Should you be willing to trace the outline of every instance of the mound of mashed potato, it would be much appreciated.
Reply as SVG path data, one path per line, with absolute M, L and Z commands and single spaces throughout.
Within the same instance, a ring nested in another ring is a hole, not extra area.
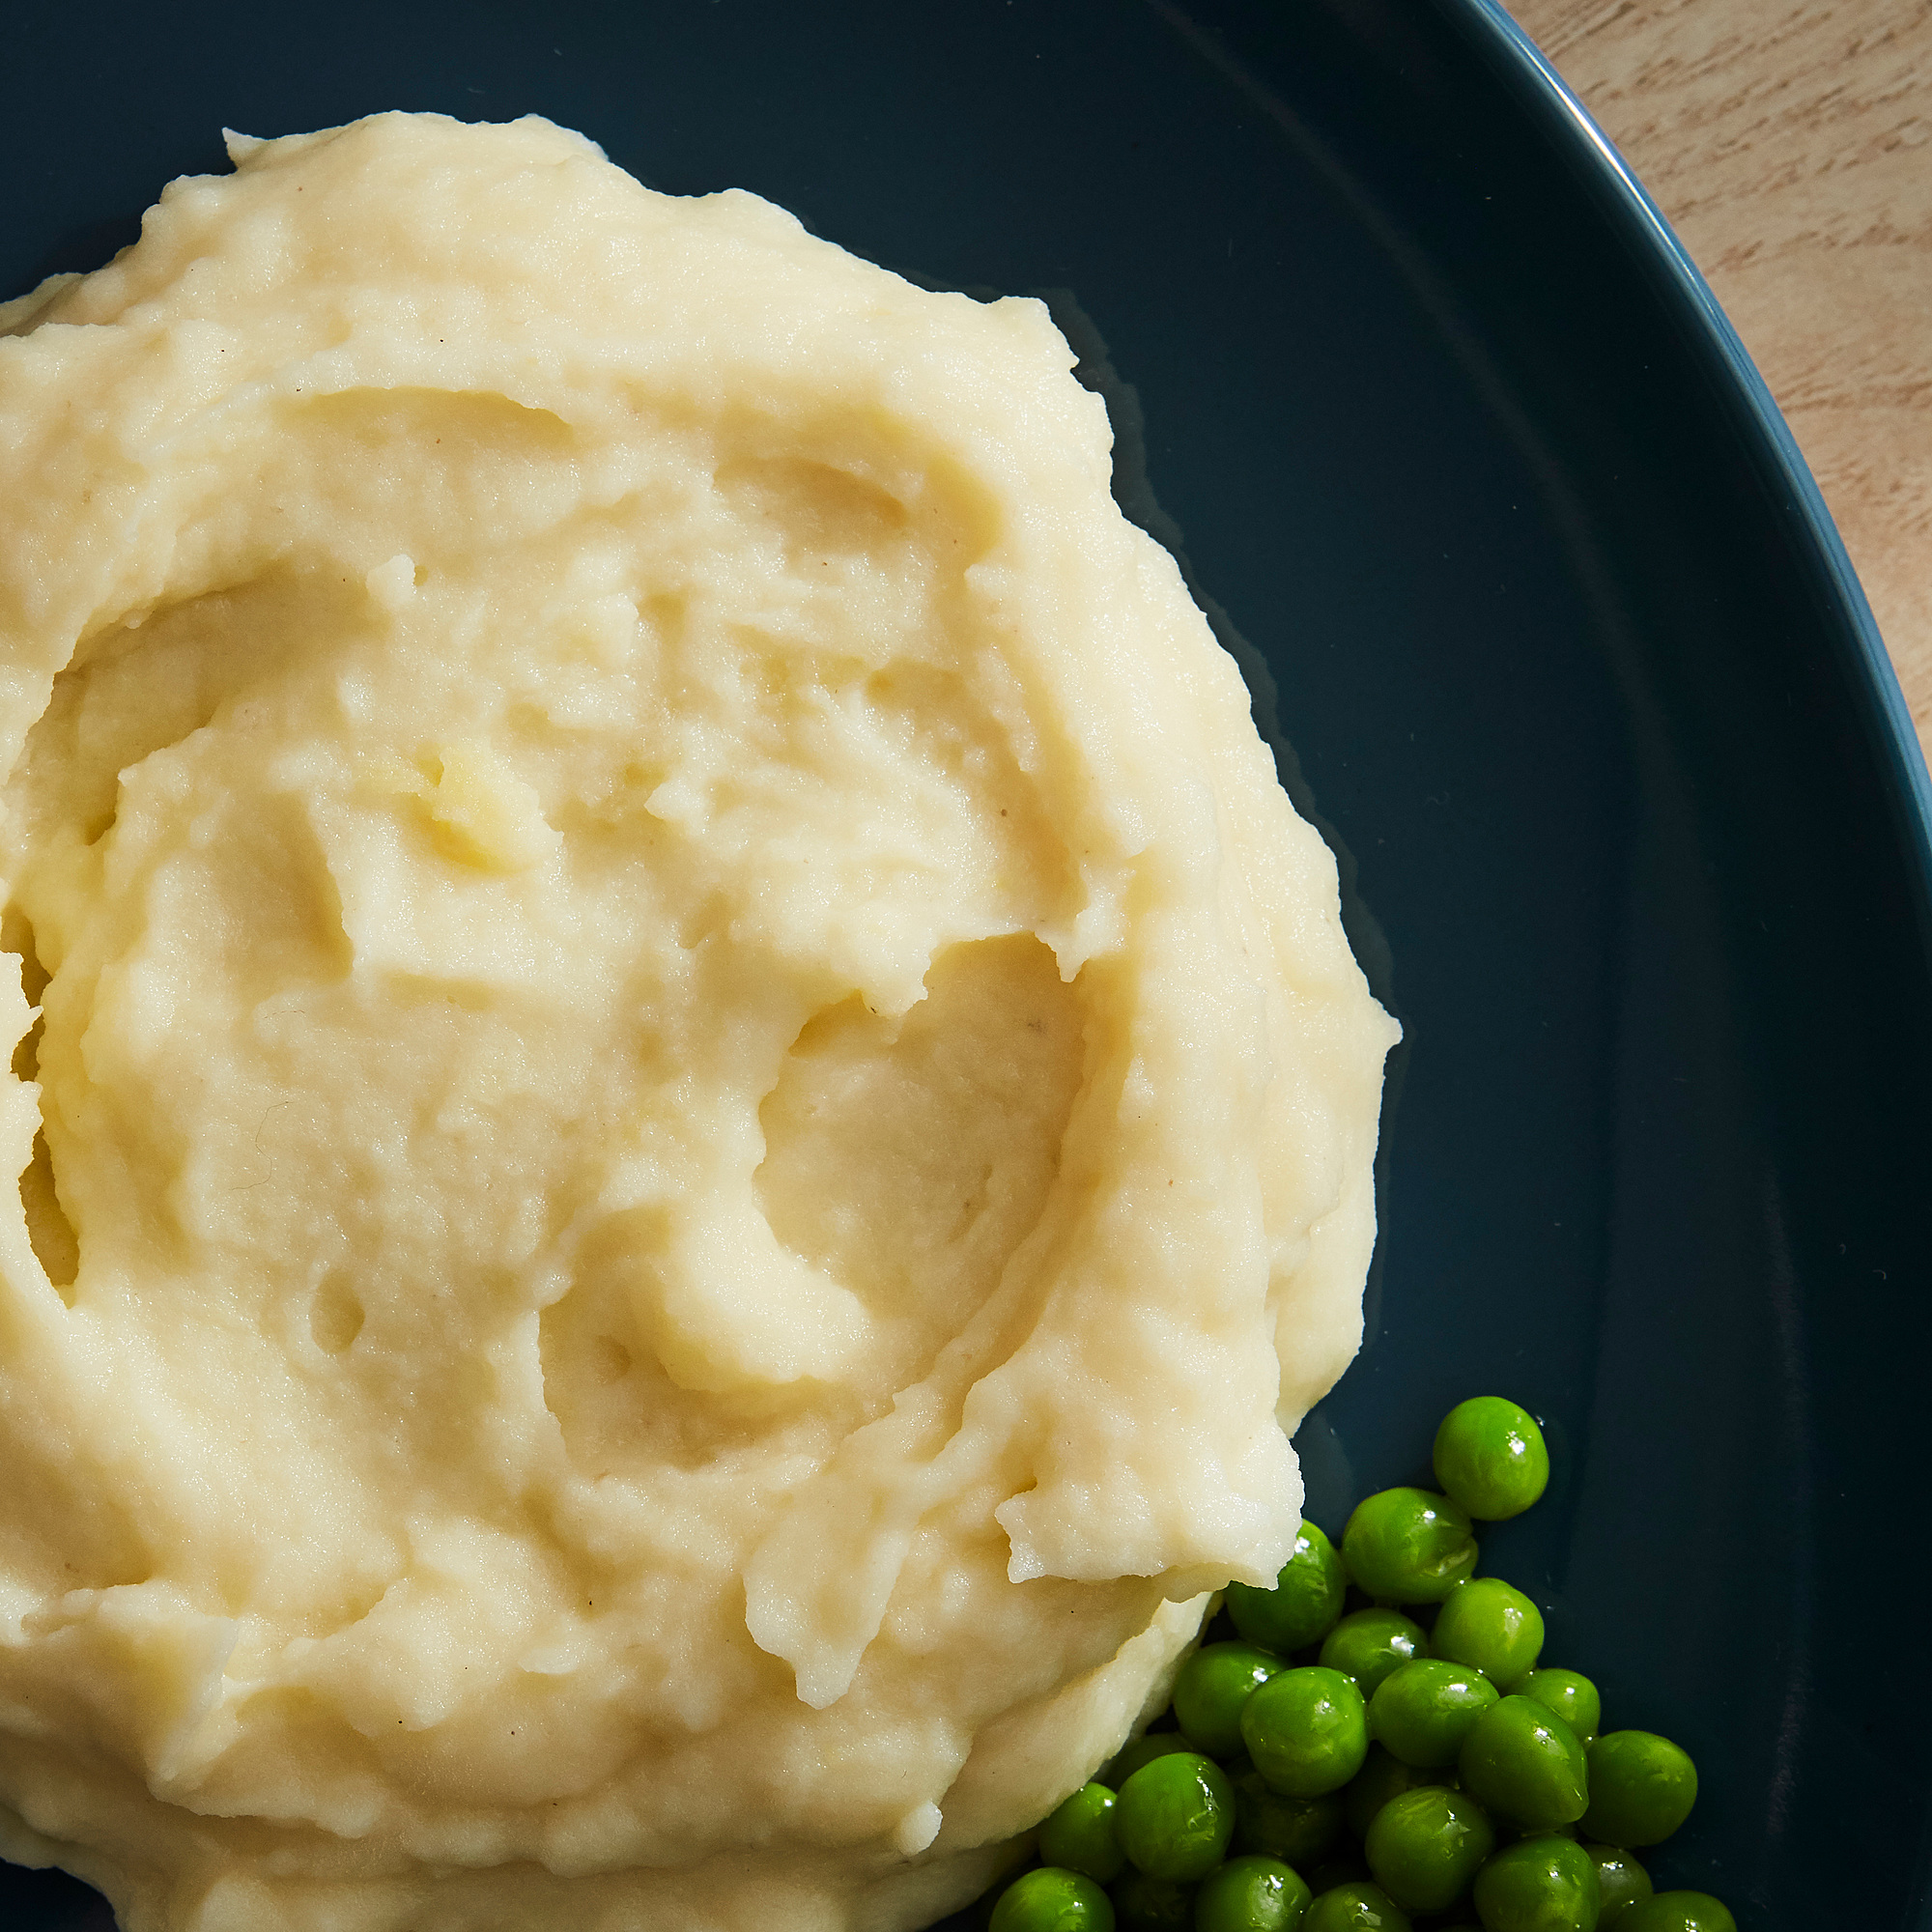
M 1008 1841 L 1095 1768 L 1164 1688 L 1214 1587 L 1272 1577 L 1299 1519 L 1291 1430 L 1357 1346 L 1382 1059 L 1395 1035 L 1344 944 L 1332 858 L 1283 795 L 1240 681 L 1162 553 L 1109 499 L 1110 429 L 1039 303 L 924 293 L 837 249 L 753 195 L 659 196 L 556 127 L 388 115 L 314 136 L 233 143 L 234 174 L 175 182 L 121 258 L 0 308 L 0 752 L 8 1035 L 0 1142 L 20 1182 L 0 1228 L 0 1850 L 98 1883 L 131 1932 L 880 1931 L 924 1925 L 984 1884 Z

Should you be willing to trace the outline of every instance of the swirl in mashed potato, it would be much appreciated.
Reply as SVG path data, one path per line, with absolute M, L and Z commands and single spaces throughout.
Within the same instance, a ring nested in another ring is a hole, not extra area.
M 1269 1579 L 1299 1520 L 1291 1430 L 1357 1346 L 1381 1062 L 1394 1035 L 1343 941 L 1332 858 L 1281 792 L 1239 677 L 1159 551 L 1109 500 L 1109 424 L 1039 303 L 922 293 L 746 194 L 655 195 L 556 127 L 387 115 L 321 135 L 236 145 L 233 176 L 177 181 L 116 263 L 0 308 L 0 752 L 12 1077 L 0 1106 L 19 1204 L 0 1224 L 0 1850 L 100 1884 L 135 1932 L 919 1926 L 974 1892 L 1019 1831 L 1117 1747 L 1227 1578 Z

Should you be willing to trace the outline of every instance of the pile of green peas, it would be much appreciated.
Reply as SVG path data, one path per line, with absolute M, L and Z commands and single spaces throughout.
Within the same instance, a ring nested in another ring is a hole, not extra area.
M 1350 1514 L 1338 1549 L 1308 1521 L 1271 1590 L 1231 1584 L 1224 1604 L 1236 1636 L 1205 1643 L 1182 1665 L 1174 1690 L 1172 1722 L 1132 1741 L 1037 1829 L 1038 1862 L 986 1895 L 972 1922 L 997 1932 L 1409 1932 L 1415 1919 L 1443 1932 L 1737 1932 L 1730 1911 L 1702 1891 L 1656 1891 L 1634 1852 L 1670 1836 L 1690 1813 L 1698 1785 L 1691 1759 L 1670 1740 L 1640 1730 L 1602 1733 L 1599 1691 L 1580 1672 L 1540 1665 L 1545 1621 L 1534 1603 L 1503 1580 L 1473 1576 L 1479 1554 L 1472 1522 L 1516 1517 L 1541 1497 L 1549 1477 L 1548 1452 L 1534 1418 L 1507 1399 L 1478 1396 L 1450 1411 L 1435 1439 L 1435 1492 L 1401 1487 L 1370 1495 Z M 1405 1611 L 1436 1605 L 1428 1631 Z M 1347 1610 L 1350 1583 L 1369 1606 Z

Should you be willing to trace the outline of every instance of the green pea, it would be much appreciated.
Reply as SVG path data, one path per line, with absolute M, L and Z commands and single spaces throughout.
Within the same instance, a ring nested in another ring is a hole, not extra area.
M 1351 1881 L 1323 1891 L 1313 1899 L 1299 1932 L 1412 1932 L 1409 1918 L 1378 1886 Z
M 1430 1638 L 1433 1654 L 1476 1667 L 1505 1693 L 1535 1667 L 1546 1636 L 1542 1613 L 1528 1597 L 1498 1578 L 1487 1577 L 1461 1582 L 1445 1596 Z
M 1037 1844 L 1043 1863 L 1071 1870 L 1106 1885 L 1119 1875 L 1124 1863 L 1112 1818 L 1117 1804 L 1116 1793 L 1101 1783 L 1089 1782 L 1069 1796 L 1038 1828 Z
M 1370 1735 L 1399 1761 L 1417 1768 L 1435 1769 L 1454 1764 L 1466 1734 L 1483 1712 L 1497 1702 L 1497 1690 L 1478 1668 L 1442 1659 L 1418 1659 L 1400 1666 L 1379 1684 L 1369 1703 Z
M 1463 1894 L 1495 1846 L 1494 1831 L 1482 1805 L 1467 1794 L 1434 1785 L 1410 1791 L 1385 1804 L 1371 1822 L 1363 1846 L 1375 1881 L 1400 1906 L 1411 1913 L 1443 1912 Z
M 1350 1578 L 1369 1596 L 1386 1604 L 1438 1603 L 1472 1572 L 1478 1553 L 1469 1516 L 1446 1496 L 1418 1489 L 1398 1488 L 1374 1493 L 1356 1506 L 1345 1528 L 1341 1555 Z
M 1240 1715 L 1250 1693 L 1288 1666 L 1282 1657 L 1245 1642 L 1224 1642 L 1205 1645 L 1186 1660 L 1176 1681 L 1172 1705 L 1182 1734 L 1196 1750 L 1219 1758 L 1238 1751 L 1241 1743 Z
M 1345 1819 L 1350 1832 L 1358 1838 L 1364 1837 L 1374 1817 L 1383 1804 L 1407 1791 L 1450 1781 L 1442 1772 L 1420 1769 L 1404 1764 L 1379 1745 L 1372 1745 L 1360 1772 L 1341 1793 Z
M 1188 1751 L 1192 1747 L 1177 1732 L 1151 1732 L 1128 1742 L 1097 1775 L 1097 1780 L 1117 1792 L 1135 1772 L 1160 1755 Z
M 1090 1878 L 1076 1872 L 1044 1865 L 1023 1874 L 1000 1895 L 989 1921 L 989 1932 L 1114 1932 L 1116 1915 L 1106 1892 Z
M 1321 1527 L 1304 1520 L 1288 1562 L 1284 1565 L 1271 1591 L 1233 1582 L 1226 1591 L 1225 1605 L 1239 1634 L 1249 1641 L 1284 1655 L 1319 1641 L 1342 1615 L 1347 1580 L 1340 1556 Z
M 1534 1698 L 1564 1719 L 1586 1747 L 1595 1740 L 1601 1723 L 1601 1697 L 1593 1682 L 1575 1670 L 1551 1667 L 1535 1669 L 1511 1688 L 1514 1693 Z
M 1289 1864 L 1271 1858 L 1255 1856 L 1230 1860 L 1205 1881 L 1194 1898 L 1194 1932 L 1298 1932 L 1311 1897 L 1308 1886 Z
M 1597 1843 L 1584 1845 L 1597 1868 L 1602 1899 L 1602 1910 L 1598 1923 L 1601 1932 L 1607 1932 L 1632 1905 L 1652 1895 L 1653 1888 L 1648 1872 L 1628 1851 Z
M 1235 1819 L 1234 1792 L 1226 1774 L 1208 1758 L 1190 1751 L 1159 1756 L 1132 1775 L 1119 1790 L 1114 1815 L 1117 1837 L 1127 1860 L 1148 1875 L 1179 1883 L 1197 1882 L 1222 1861 L 1232 1838 Z
M 1543 1834 L 1526 1838 L 1493 1854 L 1474 1879 L 1474 1901 L 1487 1932 L 1597 1932 L 1602 1903 L 1598 1868 L 1586 1851 L 1572 1838 Z
M 1320 1655 L 1321 1664 L 1354 1678 L 1365 1698 L 1373 1695 L 1382 1681 L 1404 1663 L 1431 1654 L 1429 1639 L 1419 1625 L 1396 1610 L 1371 1607 L 1343 1617 L 1323 1641 Z
M 1191 1932 L 1195 1887 L 1156 1878 L 1136 1870 L 1128 1870 L 1111 1889 L 1111 1898 L 1122 1932 Z
M 1719 1900 L 1705 1892 L 1676 1889 L 1640 1900 L 1629 1907 L 1617 1921 L 1618 1932 L 1737 1932 L 1735 1918 Z
M 1457 1764 L 1462 1781 L 1487 1807 L 1528 1832 L 1546 1831 L 1580 1820 L 1590 1804 L 1584 1748 L 1564 1721 L 1534 1699 L 1508 1695 L 1479 1717 L 1463 1743 Z
M 1291 1797 L 1317 1797 L 1342 1788 L 1360 1769 L 1368 1749 L 1365 1701 L 1353 1679 L 1338 1671 L 1318 1665 L 1287 1670 L 1273 1677 L 1251 1695 L 1241 1715 L 1240 1731 L 1255 1767 L 1272 1789 Z
M 1582 1829 L 1590 1837 L 1623 1848 L 1651 1845 L 1668 1837 L 1686 1821 L 1698 1793 L 1696 1770 L 1689 1755 L 1671 1741 L 1645 1731 L 1626 1730 L 1603 1735 L 1588 1748 L 1589 1807 L 1582 1817 Z
M 1495 1521 L 1519 1515 L 1542 1497 L 1549 1477 L 1549 1457 L 1541 1430 L 1525 1409 L 1502 1397 L 1476 1397 L 1460 1404 L 1442 1420 L 1434 1444 L 1434 1471 L 1443 1491 L 1471 1518 Z
M 1237 1853 L 1262 1855 L 1278 1859 L 1301 1871 L 1316 1863 L 1332 1845 L 1343 1824 L 1342 1800 L 1333 1794 L 1298 1799 L 1271 1791 L 1258 1770 L 1251 1765 L 1229 1772 L 1236 1791 L 1236 1820 L 1233 1845 Z

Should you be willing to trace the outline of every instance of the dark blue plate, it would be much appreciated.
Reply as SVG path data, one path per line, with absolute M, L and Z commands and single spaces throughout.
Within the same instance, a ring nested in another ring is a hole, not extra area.
M 1704 1796 L 1656 1874 L 1726 1895 L 1746 1928 L 1924 1925 L 1932 1677 L 1916 1652 L 1926 1563 L 1915 1515 L 1918 1405 L 1932 1355 L 1932 878 L 1925 773 L 1866 609 L 1790 436 L 1700 280 L 1612 152 L 1491 0 L 957 1 L 821 8 L 723 0 L 331 6 L 298 10 L 193 0 L 184 7 L 10 9 L 0 82 L 0 287 L 104 260 L 166 177 L 220 166 L 219 127 L 278 134 L 401 104 L 497 120 L 533 109 L 586 130 L 653 185 L 682 191 L 750 185 L 848 247 L 934 284 L 1052 295 L 1122 429 L 1122 498 L 1179 551 L 1227 637 L 1252 642 L 1278 684 L 1285 779 L 1341 853 L 1356 949 L 1406 1028 L 1384 1103 L 1381 1240 L 1363 1358 L 1303 1432 L 1317 1519 L 1424 1465 L 1435 1417 L 1463 1393 L 1507 1390 L 1548 1417 L 1557 1455 L 1551 1500 L 1492 1540 L 1492 1563 L 1551 1605 L 1549 1656 L 1598 1675 L 1611 1723 L 1667 1730 L 1697 1755 Z M 0 1919 L 24 1929 L 105 1923 L 71 1881 L 5 1872 Z

